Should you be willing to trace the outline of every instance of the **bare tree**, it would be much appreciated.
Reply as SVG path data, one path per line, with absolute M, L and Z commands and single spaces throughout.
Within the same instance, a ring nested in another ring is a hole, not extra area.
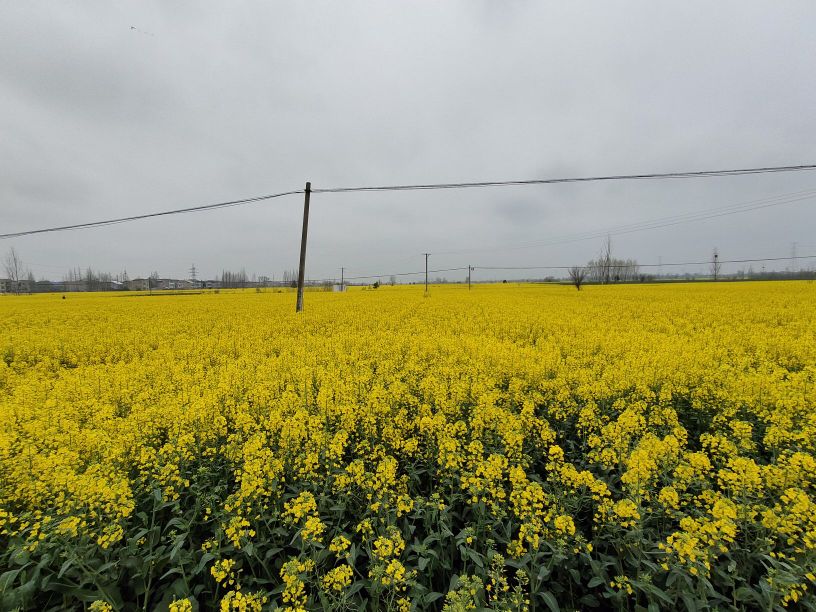
M 99 288 L 99 279 L 97 274 L 93 271 L 91 267 L 87 267 L 85 274 L 85 290 L 90 292 L 91 291 L 97 291 Z
M 23 267 L 23 263 L 19 255 L 14 247 L 11 247 L 5 258 L 4 264 L 5 270 L 11 286 L 15 293 L 20 294 L 20 282 L 24 274 Z
M 290 286 L 293 288 L 297 287 L 297 283 L 298 273 L 296 269 L 291 270 L 285 270 L 283 274 L 283 286 Z
M 222 287 L 227 288 L 245 288 L 247 284 L 247 275 L 243 267 L 240 272 L 226 270 L 222 271 L 221 279 Z
M 155 286 L 155 288 L 159 288 L 160 284 L 160 279 L 159 275 L 157 271 L 153 271 L 147 278 L 147 285 L 149 293 L 152 295 L 152 290 Z
M 720 263 L 718 250 L 715 246 L 712 256 L 711 269 L 712 276 L 714 281 L 718 281 L 721 269 L 721 263 Z
M 608 284 L 614 282 L 633 282 L 639 280 L 639 266 L 636 260 L 632 259 L 621 259 L 613 257 L 612 252 L 612 243 L 611 236 L 607 235 L 597 259 L 590 261 L 585 268 L 588 279 L 601 284 Z
M 576 288 L 579 292 L 586 276 L 587 272 L 586 268 L 579 266 L 574 266 L 568 270 L 569 277 L 572 283 Z
M 607 235 L 606 239 L 602 248 L 599 260 L 601 271 L 601 281 L 603 284 L 607 284 L 611 281 L 612 263 L 612 245 L 611 236 Z

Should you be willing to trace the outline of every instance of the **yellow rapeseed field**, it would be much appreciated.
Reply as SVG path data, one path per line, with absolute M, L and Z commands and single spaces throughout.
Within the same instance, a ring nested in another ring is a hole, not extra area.
M 755 283 L 638 286 L 481 285 L 433 287 L 427 299 L 418 286 L 306 294 L 306 311 L 296 316 L 292 292 L 246 292 L 188 295 L 79 294 L 0 297 L 0 609 L 176 610 L 357 609 L 731 609 L 816 608 L 816 283 Z

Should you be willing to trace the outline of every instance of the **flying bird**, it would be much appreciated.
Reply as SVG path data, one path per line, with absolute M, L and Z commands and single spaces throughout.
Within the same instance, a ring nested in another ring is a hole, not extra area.
M 139 29 L 134 26 L 131 26 L 130 29 L 136 32 L 146 35 L 150 36 L 154 36 L 154 34 L 149 32 L 144 31 Z

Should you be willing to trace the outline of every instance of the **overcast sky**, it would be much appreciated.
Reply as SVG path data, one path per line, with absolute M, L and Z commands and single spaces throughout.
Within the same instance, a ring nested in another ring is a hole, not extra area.
M 314 2 L 27 2 L 0 0 L 0 233 L 138 214 L 302 188 L 306 180 L 319 187 L 564 177 L 816 163 L 816 3 L 803 2 L 528 2 L 524 1 Z M 403 193 L 315 194 L 312 201 L 306 276 L 316 278 L 348 275 L 423 270 L 425 250 L 431 252 L 431 267 L 570 265 L 595 257 L 603 240 L 559 241 L 581 233 L 601 233 L 618 226 L 810 190 L 816 195 L 816 171 L 802 173 L 676 181 L 611 183 Z M 192 262 L 207 279 L 227 268 L 278 276 L 297 265 L 303 197 L 293 196 L 229 209 L 0 242 L 0 251 L 14 246 L 38 277 L 59 279 L 71 265 L 139 275 L 185 276 Z M 799 255 L 816 254 L 816 197 L 750 212 L 612 237 L 615 254 L 645 263 L 706 259 L 716 245 L 723 259 L 788 256 L 795 241 Z M 513 278 L 513 273 L 477 271 L 476 277 Z

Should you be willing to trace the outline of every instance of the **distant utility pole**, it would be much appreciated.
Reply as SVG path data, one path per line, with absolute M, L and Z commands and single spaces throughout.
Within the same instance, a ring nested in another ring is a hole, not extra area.
M 474 266 L 468 265 L 468 289 L 471 290 L 471 272 L 476 268 L 472 267 Z
M 430 254 L 431 253 L 424 253 L 425 259 L 425 293 L 427 296 L 428 290 L 428 258 Z
M 718 250 L 716 247 L 713 252 L 713 259 L 711 268 L 713 279 L 714 281 L 718 281 L 721 267 Z
M 305 264 L 309 210 L 311 187 L 311 182 L 306 182 L 305 190 L 304 207 L 300 256 L 298 278 L 297 291 L 296 312 L 301 312 L 303 309 L 303 293 L 305 273 Z
M 344 267 L 341 267 L 341 292 L 345 291 L 344 290 Z

